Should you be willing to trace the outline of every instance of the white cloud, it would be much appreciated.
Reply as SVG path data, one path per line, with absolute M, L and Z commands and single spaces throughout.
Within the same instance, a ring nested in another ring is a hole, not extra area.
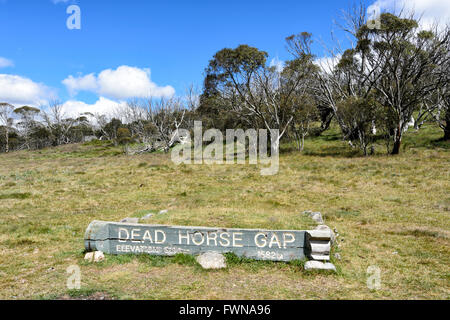
M 71 75 L 67 78 L 61 82 L 65 85 L 69 92 L 72 96 L 77 94 L 77 92 L 82 91 L 97 91 L 98 89 L 97 79 L 95 75 L 93 73 L 88 75 L 76 78 Z
M 25 105 L 38 106 L 41 104 L 46 104 L 50 100 L 55 99 L 56 96 L 53 90 L 43 84 L 34 82 L 30 79 L 16 75 L 0 74 L 0 101 L 10 103 L 17 106 Z
M 0 57 L 0 68 L 11 67 L 15 66 L 14 65 L 13 61 L 10 60 L 2 57 Z
M 422 28 L 428 29 L 436 23 L 438 23 L 441 28 L 446 24 L 450 23 L 450 0 L 378 0 L 368 7 L 368 12 L 373 13 L 377 6 L 381 12 L 387 11 L 394 13 L 399 13 L 403 8 L 405 15 L 411 12 L 415 12 L 416 16 L 421 18 L 420 23 Z
M 276 71 L 280 73 L 281 72 L 283 71 L 284 67 L 284 61 L 278 59 L 280 58 L 276 57 L 272 59 L 269 65 L 270 67 L 274 67 L 275 66 Z
M 333 57 L 324 57 L 316 59 L 314 62 L 317 65 L 324 71 L 327 73 L 331 73 L 339 62 L 341 58 L 341 56 L 340 54 Z
M 84 102 L 80 101 L 72 100 L 66 101 L 63 105 L 63 110 L 66 116 L 76 117 L 83 113 L 89 112 L 93 114 L 103 114 L 112 116 L 116 112 L 118 108 L 126 106 L 126 102 L 119 102 L 108 99 L 104 97 L 100 97 L 94 104 L 88 104 Z
M 104 70 L 97 75 L 92 73 L 85 76 L 81 76 L 75 77 L 71 75 L 62 82 L 71 94 L 73 95 L 80 91 L 89 91 L 94 92 L 100 95 L 117 99 L 124 99 L 137 97 L 141 98 L 152 97 L 168 97 L 174 95 L 175 91 L 173 87 L 169 86 L 161 87 L 150 80 L 150 69 L 142 69 L 123 65 L 114 70 L 110 69 Z

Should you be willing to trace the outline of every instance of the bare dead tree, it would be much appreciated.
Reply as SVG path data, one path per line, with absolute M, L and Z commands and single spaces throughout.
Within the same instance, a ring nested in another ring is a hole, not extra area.
M 63 104 L 59 101 L 55 100 L 50 102 L 47 107 L 41 107 L 43 120 L 52 137 L 53 141 L 52 144 L 55 146 L 71 143 L 69 133 L 72 128 L 77 121 L 73 118 L 67 117 L 63 107 Z
M 170 148 L 179 140 L 179 127 L 183 124 L 186 112 L 186 109 L 182 107 L 179 99 L 173 98 L 166 99 L 162 98 L 156 101 L 152 99 L 148 100 L 148 109 L 150 113 L 150 119 L 157 131 L 157 133 L 153 148 L 156 149 L 161 149 L 165 152 L 168 152 Z
M 152 135 L 154 135 L 154 128 L 151 123 L 151 113 L 149 107 L 145 101 L 140 101 L 135 99 L 127 102 L 126 106 L 122 109 L 122 117 L 127 124 L 131 131 L 132 136 L 137 136 L 140 142 L 145 143 L 143 144 L 148 145 L 151 143 Z

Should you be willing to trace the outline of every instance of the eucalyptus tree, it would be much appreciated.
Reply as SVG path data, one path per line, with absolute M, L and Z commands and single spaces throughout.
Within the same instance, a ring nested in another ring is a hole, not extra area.
M 379 104 L 386 107 L 390 118 L 389 121 L 393 126 L 389 128 L 393 146 L 391 154 L 399 154 L 403 135 L 413 114 L 423 102 L 423 98 L 433 93 L 446 83 L 445 78 L 436 76 L 440 69 L 439 66 L 444 65 L 449 58 L 446 46 L 449 40 L 449 33 L 441 37 L 430 31 L 420 30 L 418 22 L 411 17 L 404 18 L 388 13 L 383 13 L 380 17 L 381 28 L 370 28 L 366 25 L 361 27 L 357 34 L 358 42 L 355 54 L 364 55 L 364 60 L 358 60 L 360 67 L 364 68 L 363 77 L 376 92 L 376 98 Z
M 320 113 L 318 108 L 315 104 L 315 102 L 312 96 L 308 94 L 304 94 L 302 95 L 298 95 L 293 98 L 297 100 L 293 103 L 295 103 L 297 107 L 294 112 L 294 118 L 291 126 L 289 132 L 294 139 L 296 143 L 298 151 L 303 151 L 305 143 L 305 137 L 309 135 L 312 131 L 313 123 L 317 121 L 320 117 Z
M 218 51 L 210 61 L 206 71 L 204 94 L 207 93 L 210 97 L 214 97 L 216 101 L 220 101 L 219 106 L 226 106 L 227 110 L 216 110 L 219 112 L 228 112 L 237 118 L 237 122 L 242 122 L 252 128 L 259 128 L 264 120 L 262 108 L 262 100 L 255 94 L 256 86 L 257 73 L 261 73 L 265 66 L 268 53 L 246 45 L 241 45 L 235 49 L 226 48 Z
M 234 49 L 225 48 L 216 53 L 206 69 L 207 79 L 215 84 L 211 88 L 214 95 L 218 96 L 238 119 L 249 127 L 256 129 L 278 130 L 278 135 L 271 138 L 271 142 L 275 144 L 272 148 L 277 148 L 282 137 L 288 130 L 296 117 L 299 106 L 297 97 L 305 94 L 307 89 L 306 80 L 315 68 L 310 55 L 304 55 L 286 63 L 282 70 L 267 65 L 267 53 L 256 48 L 245 45 L 241 45 Z
M 339 58 L 336 54 L 331 57 L 322 61 L 318 60 L 311 52 L 311 47 L 313 43 L 312 34 L 305 32 L 292 35 L 286 38 L 287 49 L 296 60 L 301 57 L 308 56 L 315 60 L 318 67 L 311 75 L 312 76 L 309 82 L 309 89 L 315 100 L 320 112 L 322 120 L 322 128 L 325 130 L 329 125 L 331 118 L 335 118 L 343 133 L 343 138 L 346 139 L 346 136 L 350 131 L 343 120 L 339 115 L 338 110 L 339 102 L 348 96 L 348 91 L 351 87 L 345 88 L 345 77 L 349 78 L 349 71 L 352 72 L 352 67 L 347 64 L 343 64 L 343 67 L 337 70 L 334 65 Z
M 447 141 L 450 140 L 450 86 L 449 88 L 450 78 L 445 86 L 443 86 L 436 91 L 436 108 L 432 112 L 433 116 L 440 128 L 444 131 L 444 135 L 442 139 Z
M 342 10 L 341 15 L 334 23 L 347 37 L 351 47 L 344 50 L 340 41 L 335 38 L 332 31 L 332 45 L 323 43 L 323 47 L 327 53 L 327 57 L 318 59 L 314 58 L 319 68 L 313 75 L 310 85 L 312 95 L 316 103 L 321 121 L 321 132 L 327 129 L 334 118 L 342 131 L 342 139 L 348 141 L 352 147 L 355 141 L 366 155 L 367 145 L 372 138 L 372 133 L 366 129 L 375 123 L 374 118 L 366 117 L 364 113 L 374 114 L 374 104 L 369 102 L 369 96 L 373 94 L 371 85 L 365 78 L 365 56 L 356 52 L 358 40 L 357 35 L 361 27 L 365 25 L 374 25 L 374 20 L 369 20 L 367 13 L 367 7 L 363 1 L 356 2 L 347 10 Z M 295 58 L 306 54 L 311 55 L 312 35 L 306 31 L 287 38 L 287 49 Z M 359 106 L 364 106 L 364 110 L 358 110 Z
M 350 141 L 359 141 L 364 150 L 366 143 L 361 137 L 371 138 L 368 124 L 378 122 L 392 146 L 391 154 L 399 154 L 403 136 L 414 113 L 419 112 L 420 122 L 429 111 L 423 98 L 435 95 L 434 102 L 439 101 L 439 110 L 445 110 L 448 79 L 438 74 L 448 74 L 448 69 L 442 73 L 442 67 L 449 59 L 448 32 L 441 34 L 421 29 L 411 13 L 406 19 L 403 11 L 396 15 L 387 12 L 380 15 L 376 24 L 367 18 L 365 8 L 363 4 L 344 14 L 344 23 L 339 26 L 350 36 L 352 47 L 338 54 L 335 50 L 331 50 L 332 55 L 328 62 L 333 61 L 328 65 L 322 66 L 311 85 L 319 106 L 331 112 L 339 125 L 343 134 L 343 138 Z M 310 54 L 311 36 L 307 32 L 288 37 L 288 49 L 296 57 L 305 54 Z M 440 118 L 448 113 L 442 112 L 438 114 Z M 446 125 L 446 120 L 439 123 Z
M 33 130 L 40 126 L 40 123 L 35 119 L 40 113 L 40 109 L 34 107 L 26 106 L 21 106 L 23 107 L 16 108 L 13 112 L 20 117 L 19 121 L 16 125 L 22 130 L 22 136 L 25 142 L 24 145 L 27 149 L 31 149 L 31 141 L 30 137 Z
M 392 144 L 391 154 L 399 154 L 403 136 L 414 113 L 424 106 L 424 98 L 438 91 L 449 82 L 446 78 L 438 75 L 442 67 L 448 60 L 448 33 L 441 35 L 425 30 L 420 30 L 418 23 L 412 16 L 405 18 L 389 13 L 382 13 L 379 18 L 380 25 L 374 28 L 369 20 L 361 26 L 362 18 L 353 18 L 354 26 L 360 26 L 357 32 L 350 32 L 356 39 L 354 48 L 345 50 L 333 70 L 324 68 L 316 74 L 315 92 L 320 104 L 328 106 L 332 111 L 343 133 L 343 138 L 352 141 L 366 131 L 367 122 L 377 121 L 383 129 L 388 144 Z M 303 40 L 301 34 L 290 38 L 290 49 L 296 55 L 309 51 L 309 42 Z M 355 108 L 359 105 L 365 109 L 357 112 L 348 112 L 339 109 L 346 105 Z M 378 118 L 360 117 L 366 112 Z M 373 106 L 376 110 L 367 108 Z
M 8 103 L 3 102 L 1 103 L 0 104 L 0 120 L 3 126 L 5 137 L 5 152 L 8 153 L 9 151 L 9 134 L 12 127 L 14 121 L 12 117 L 14 109 L 14 106 Z
M 439 70 L 434 78 L 430 78 L 429 81 L 439 81 L 441 84 L 434 92 L 425 97 L 426 108 L 440 127 L 444 132 L 443 140 L 450 140 L 450 35 L 450 25 L 447 26 L 438 36 L 446 40 L 443 50 L 447 56 L 443 63 L 439 65 Z M 438 80 L 435 80 L 437 76 Z

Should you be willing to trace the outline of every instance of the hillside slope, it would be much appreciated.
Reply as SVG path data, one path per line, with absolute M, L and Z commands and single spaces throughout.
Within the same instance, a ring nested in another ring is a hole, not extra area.
M 304 154 L 293 151 L 286 145 L 280 159 L 280 172 L 273 176 L 260 176 L 258 166 L 244 165 L 174 165 L 166 154 L 124 156 L 119 149 L 102 144 L 74 145 L 29 152 L 24 151 L 0 155 L 0 298 L 47 298 L 86 295 L 100 292 L 111 298 L 160 299 L 309 299 L 316 298 L 339 299 L 345 298 L 450 299 L 450 144 L 433 142 L 442 134 L 435 127 L 427 127 L 419 132 L 409 131 L 405 141 L 406 149 L 396 157 L 379 154 L 365 159 L 353 151 L 332 132 L 321 137 L 307 140 Z M 83 238 L 85 229 L 92 220 L 118 221 L 126 217 L 140 217 L 148 213 L 156 213 L 164 209 L 169 211 L 165 214 L 155 214 L 148 223 L 279 229 L 304 229 L 312 227 L 312 223 L 300 213 L 305 210 L 321 211 L 330 227 L 337 229 L 340 235 L 334 253 L 338 252 L 343 259 L 333 261 L 338 268 L 338 274 L 309 274 L 302 271 L 302 263 L 249 262 L 229 257 L 229 268 L 221 271 L 203 271 L 188 257 L 162 258 L 158 257 L 108 256 L 106 261 L 94 265 L 83 261 Z M 78 292 L 68 290 L 66 268 L 71 265 L 80 265 L 82 290 Z M 368 290 L 366 283 L 368 266 L 378 266 L 381 271 L 381 290 Z

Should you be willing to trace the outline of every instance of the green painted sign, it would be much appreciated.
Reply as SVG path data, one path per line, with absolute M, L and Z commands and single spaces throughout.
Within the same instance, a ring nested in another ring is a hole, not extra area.
M 239 256 L 260 260 L 288 261 L 298 259 L 302 259 L 309 255 L 311 248 L 309 244 L 310 235 L 308 231 L 292 230 L 271 230 L 199 227 L 173 226 L 123 223 L 99 221 L 93 221 L 87 228 L 85 236 L 85 246 L 88 251 L 100 251 L 110 254 L 146 254 L 171 256 L 180 253 L 195 255 L 207 251 L 215 251 L 221 253 L 232 252 Z

